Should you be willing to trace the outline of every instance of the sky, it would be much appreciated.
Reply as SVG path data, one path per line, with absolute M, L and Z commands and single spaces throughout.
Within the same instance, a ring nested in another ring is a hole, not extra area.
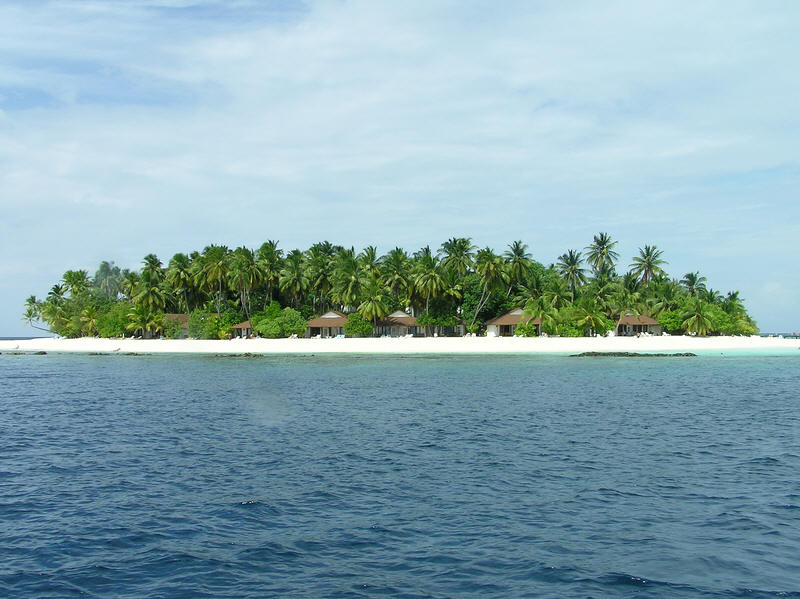
M 340 0 L 336 1 L 86 0 L 0 0 L 0 323 L 0 336 L 36 335 L 20 318 L 28 295 L 43 297 L 68 268 L 94 272 L 102 259 L 133 269 L 152 251 L 166 263 L 174 253 L 200 250 L 212 243 L 255 248 L 272 238 L 287 250 L 325 240 L 348 246 L 416 249 L 459 235 L 501 252 L 514 240 L 523 240 L 537 260 L 549 265 L 568 249 L 582 250 L 602 230 L 617 240 L 622 272 L 645 243 L 661 249 L 671 277 L 698 270 L 715 290 L 738 290 L 762 331 L 800 331 L 800 110 L 799 44 L 800 4 L 792 1 L 538 2 Z

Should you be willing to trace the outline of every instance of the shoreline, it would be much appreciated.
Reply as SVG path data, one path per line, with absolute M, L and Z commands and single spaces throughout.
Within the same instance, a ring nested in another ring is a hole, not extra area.
M 0 354 L 8 352 L 26 352 L 135 354 L 267 354 L 278 355 L 321 354 L 406 355 L 443 354 L 451 355 L 512 354 L 575 354 L 587 352 L 675 353 L 689 352 L 701 355 L 751 355 L 767 356 L 800 355 L 800 340 L 792 339 L 753 337 L 724 337 L 659 336 L 655 337 L 591 337 L 572 338 L 470 337 L 297 339 L 163 340 L 87 338 L 69 339 L 44 338 L 0 341 Z

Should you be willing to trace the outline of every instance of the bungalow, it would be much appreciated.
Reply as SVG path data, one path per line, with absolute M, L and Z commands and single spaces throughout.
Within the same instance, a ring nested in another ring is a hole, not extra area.
M 644 315 L 625 314 L 620 316 L 617 323 L 616 332 L 617 336 L 631 336 L 643 333 L 657 335 L 661 335 L 661 329 L 658 321 L 648 316 Z
M 335 337 L 340 335 L 344 335 L 344 326 L 347 321 L 347 316 L 339 311 L 331 310 L 318 317 L 308 321 L 305 337 Z
M 531 315 L 526 315 L 522 308 L 515 308 L 505 314 L 487 321 L 487 336 L 491 337 L 504 336 L 514 336 L 517 325 L 521 323 L 531 323 L 536 325 L 537 336 L 540 332 L 541 318 L 532 319 Z
M 415 317 L 401 310 L 397 310 L 384 318 L 378 321 L 375 330 L 375 334 L 382 337 L 386 336 L 391 337 L 404 337 L 410 335 L 419 335 L 423 334 L 423 327 L 419 327 Z
M 253 333 L 253 329 L 250 320 L 248 320 L 233 326 L 234 336 L 244 338 L 249 338 Z
M 164 315 L 165 323 L 176 323 L 180 327 L 180 331 L 177 338 L 188 338 L 189 334 L 188 323 L 189 317 L 187 314 L 175 313 L 168 313 Z

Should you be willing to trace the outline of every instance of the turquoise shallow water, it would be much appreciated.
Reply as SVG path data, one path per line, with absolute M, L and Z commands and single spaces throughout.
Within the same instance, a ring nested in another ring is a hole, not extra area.
M 601 358 L 529 357 L 363 357 L 223 358 L 176 356 L 4 356 L 0 356 L 0 596 L 36 597 L 800 597 L 800 360 L 796 357 Z

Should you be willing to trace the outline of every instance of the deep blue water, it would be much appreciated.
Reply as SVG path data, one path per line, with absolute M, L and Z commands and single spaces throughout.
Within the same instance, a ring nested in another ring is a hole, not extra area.
M 566 597 L 800 597 L 800 359 L 793 357 L 578 359 L 562 357 L 331 357 L 255 358 L 83 356 L 0 356 L 0 597 Z

